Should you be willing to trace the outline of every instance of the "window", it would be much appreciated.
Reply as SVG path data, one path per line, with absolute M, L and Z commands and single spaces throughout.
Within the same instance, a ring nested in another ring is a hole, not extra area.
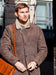
M 0 39 L 1 41 L 1 36 L 2 36 L 4 23 L 3 22 L 4 10 L 3 3 L 4 5 L 4 0 L 0 0 Z
M 37 1 L 36 14 L 36 24 L 42 28 L 43 29 L 50 29 L 48 30 L 53 29 L 53 23 L 52 10 L 52 2 L 46 2 L 42 1 L 42 3 L 40 0 L 38 3 Z
M 0 26 L 4 25 L 3 24 L 3 16 L 4 10 L 3 3 L 4 5 L 4 0 L 0 0 Z

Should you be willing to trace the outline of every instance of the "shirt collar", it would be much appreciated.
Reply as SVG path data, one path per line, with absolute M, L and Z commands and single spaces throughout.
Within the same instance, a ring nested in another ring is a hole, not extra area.
M 29 28 L 30 26 L 29 19 L 25 25 L 21 24 L 18 20 L 19 19 L 16 19 L 15 24 L 16 24 L 16 28 L 19 29 Z

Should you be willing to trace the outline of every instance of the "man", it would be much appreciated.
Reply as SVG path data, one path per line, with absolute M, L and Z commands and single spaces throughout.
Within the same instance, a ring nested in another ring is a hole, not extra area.
M 12 25 L 10 25 L 6 26 L 6 27 L 3 34 L 1 41 L 1 50 L 0 52 L 1 54 L 6 60 L 17 68 L 14 74 L 15 75 L 40 75 L 40 68 L 39 68 L 41 63 L 43 62 L 47 55 L 47 48 L 43 34 L 42 29 L 41 31 L 40 27 L 37 26 L 30 23 L 28 19 L 29 19 L 29 9 L 28 5 L 27 5 L 24 3 L 20 3 L 16 5 L 15 10 L 15 14 L 17 18 L 14 25 L 15 25 L 15 39 L 16 49 L 17 57 L 14 56 L 12 40 Z

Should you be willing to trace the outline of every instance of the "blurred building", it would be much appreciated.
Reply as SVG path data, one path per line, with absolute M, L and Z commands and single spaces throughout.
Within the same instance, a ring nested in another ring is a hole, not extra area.
M 48 49 L 48 55 L 45 61 L 41 66 L 41 74 L 44 75 L 54 75 L 54 68 L 56 71 L 56 66 L 55 59 L 56 61 L 55 57 L 56 47 L 55 43 L 56 45 L 54 38 L 55 34 L 56 33 L 52 31 L 55 30 L 53 23 L 53 0 L 0 0 L 0 38 L 1 38 L 3 31 L 6 25 L 13 24 L 15 22 L 15 18 L 16 18 L 14 14 L 15 8 L 14 10 L 15 6 L 15 2 L 16 4 L 20 2 L 24 2 L 28 4 L 30 8 L 29 11 L 30 9 L 30 22 L 35 24 L 41 27 L 42 31 L 43 30 L 47 45 Z M 44 69 L 46 69 L 45 73 L 44 70 Z

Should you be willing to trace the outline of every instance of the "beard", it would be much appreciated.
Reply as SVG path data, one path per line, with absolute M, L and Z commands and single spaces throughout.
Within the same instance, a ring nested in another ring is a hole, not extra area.
M 24 21 L 20 19 L 18 18 L 20 17 L 17 17 L 18 21 L 22 24 L 26 24 L 28 20 Z

